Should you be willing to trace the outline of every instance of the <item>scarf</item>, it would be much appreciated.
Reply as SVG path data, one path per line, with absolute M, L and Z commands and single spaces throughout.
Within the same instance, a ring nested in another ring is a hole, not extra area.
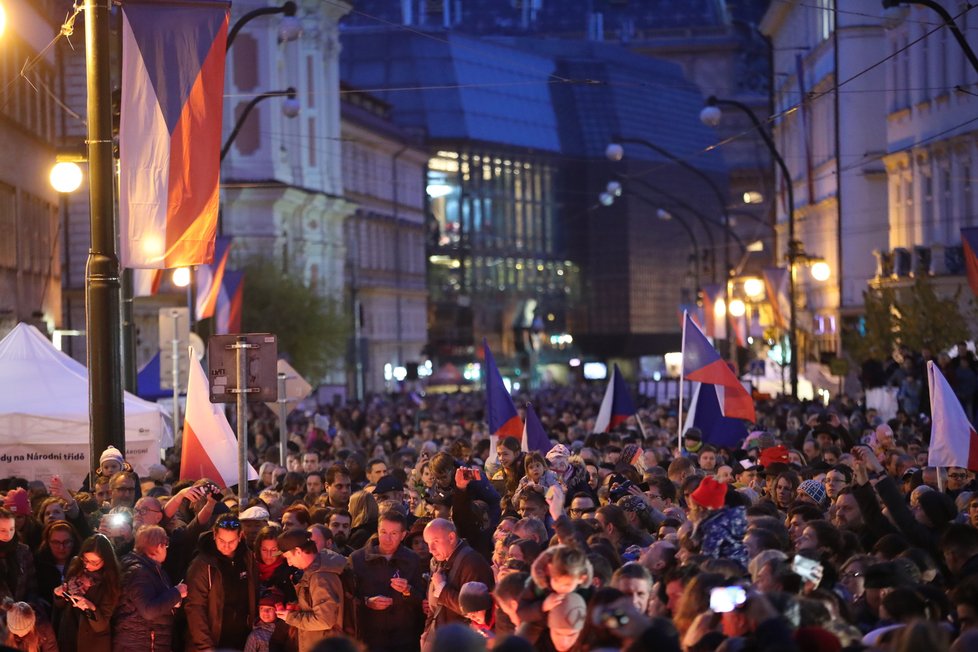
M 265 564 L 259 558 L 257 561 L 257 566 L 259 573 L 259 578 L 262 583 L 265 583 L 269 581 L 274 573 L 284 562 L 284 558 L 280 556 L 275 558 L 274 562 L 270 564 Z

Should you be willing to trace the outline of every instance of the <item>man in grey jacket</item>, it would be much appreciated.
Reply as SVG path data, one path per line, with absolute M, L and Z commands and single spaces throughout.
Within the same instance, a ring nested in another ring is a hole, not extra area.
M 302 530 L 290 530 L 280 535 L 276 541 L 287 563 L 292 567 L 302 571 L 302 577 L 295 585 L 298 603 L 295 610 L 277 609 L 277 617 L 298 630 L 298 652 L 310 652 L 320 640 L 342 634 L 344 597 L 341 575 L 348 562 L 344 557 L 328 550 L 320 553 L 309 532 Z

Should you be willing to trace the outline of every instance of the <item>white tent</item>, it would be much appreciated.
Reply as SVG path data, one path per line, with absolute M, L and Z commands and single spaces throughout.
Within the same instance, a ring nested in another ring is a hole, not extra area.
M 60 475 L 68 488 L 80 487 L 89 469 L 89 402 L 87 368 L 58 350 L 34 327 L 20 322 L 0 343 L 0 478 L 14 475 L 32 480 L 49 480 L 52 475 Z M 125 415 L 126 459 L 142 477 L 147 473 L 149 465 L 160 462 L 160 447 L 172 446 L 172 436 L 166 424 L 162 407 L 127 393 L 124 397 Z

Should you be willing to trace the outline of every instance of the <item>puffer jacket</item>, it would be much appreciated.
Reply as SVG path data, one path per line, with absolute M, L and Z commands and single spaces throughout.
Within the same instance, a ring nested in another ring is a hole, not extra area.
M 344 594 L 341 576 L 348 563 L 346 558 L 336 553 L 327 550 L 321 552 L 303 572 L 302 577 L 295 586 L 299 609 L 288 613 L 285 619 L 286 623 L 296 628 L 298 633 L 298 652 L 309 652 L 321 639 L 342 635 L 344 599 Z
M 172 646 L 175 607 L 180 604 L 181 598 L 178 590 L 173 586 L 166 572 L 159 563 L 133 551 L 122 559 L 123 577 L 123 592 L 114 617 L 113 652 L 169 652 Z
M 188 628 L 187 650 L 214 650 L 221 638 L 223 622 L 224 596 L 224 586 L 221 574 L 222 565 L 218 557 L 221 553 L 216 549 L 213 532 L 207 532 L 200 536 L 199 547 L 200 551 L 189 567 L 186 579 L 188 592 L 184 607 Z M 249 614 L 248 624 L 254 623 L 257 615 L 257 591 L 258 575 L 254 565 L 253 556 L 242 541 L 235 552 L 235 562 L 243 565 L 247 578 Z

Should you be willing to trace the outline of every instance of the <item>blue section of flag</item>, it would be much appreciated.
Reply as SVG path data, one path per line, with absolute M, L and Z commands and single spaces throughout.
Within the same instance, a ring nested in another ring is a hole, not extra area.
M 178 122 L 191 91 L 198 78 L 207 55 L 213 47 L 226 48 L 226 43 L 215 43 L 216 38 L 225 22 L 228 3 L 205 1 L 183 0 L 179 6 L 169 3 L 144 3 L 127 0 L 124 11 L 139 49 L 142 60 L 156 93 L 164 120 L 171 136 Z
M 614 365 L 613 381 L 614 385 L 611 415 L 611 420 L 613 424 L 617 421 L 623 421 L 636 414 L 636 409 L 630 395 L 629 389 L 617 364 Z
M 487 404 L 487 419 L 490 435 L 519 437 L 522 433 L 522 423 L 511 397 L 505 386 L 493 356 L 486 340 L 484 340 L 486 400 Z
M 718 447 L 731 447 L 738 446 L 747 437 L 747 430 L 744 422 L 740 419 L 723 417 L 716 391 L 716 386 L 708 384 L 700 384 L 698 393 L 692 413 L 687 418 L 687 423 L 701 430 L 703 434 L 703 442 Z
M 683 354 L 683 370 L 686 375 L 696 372 L 721 359 L 718 353 L 706 337 L 699 329 L 687 313 L 684 331 Z
M 523 443 L 523 449 L 527 451 L 537 451 L 544 455 L 550 450 L 551 446 L 550 441 L 540 420 L 531 404 L 526 403 L 526 419 L 524 428 Z
M 162 389 L 160 380 L 161 366 L 160 352 L 157 352 L 154 356 L 137 374 L 137 395 L 142 398 L 148 400 L 155 400 L 161 398 L 172 397 L 173 391 Z

